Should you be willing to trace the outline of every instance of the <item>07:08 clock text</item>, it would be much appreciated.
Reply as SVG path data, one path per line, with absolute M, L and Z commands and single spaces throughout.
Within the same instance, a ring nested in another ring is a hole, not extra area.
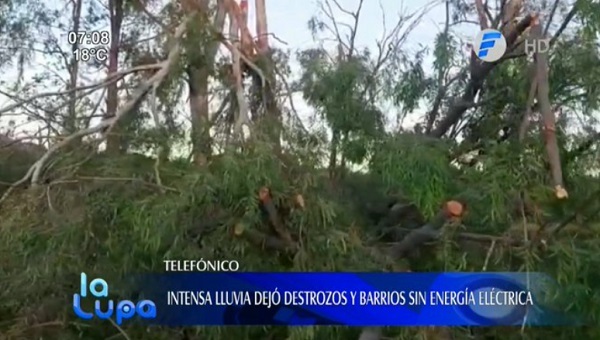
M 72 45 L 109 45 L 111 40 L 110 37 L 110 32 L 106 31 L 70 31 L 67 36 L 67 42 Z

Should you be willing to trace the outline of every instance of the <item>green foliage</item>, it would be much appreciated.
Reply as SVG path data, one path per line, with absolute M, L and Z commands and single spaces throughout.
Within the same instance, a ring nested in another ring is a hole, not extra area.
M 597 1 L 589 0 L 580 0 L 575 3 L 575 6 L 580 14 L 583 20 L 583 24 L 582 26 L 584 33 L 587 38 L 595 38 L 600 30 L 600 5 Z
M 428 82 L 422 65 L 424 54 L 419 53 L 414 61 L 411 62 L 407 70 L 400 77 L 401 81 L 396 84 L 394 91 L 394 100 L 395 104 L 401 106 L 404 113 L 411 112 L 419 107 L 419 101 L 427 88 Z
M 336 135 L 345 136 L 341 139 L 343 153 L 348 161 L 359 164 L 366 159 L 369 143 L 383 131 L 383 114 L 368 97 L 373 74 L 367 63 L 367 57 L 355 57 L 334 65 L 328 61 L 326 53 L 321 50 L 307 50 L 300 53 L 299 58 L 304 70 L 301 80 L 303 94 L 304 98 L 318 110 Z M 332 141 L 335 145 L 341 141 Z
M 193 67 L 200 68 L 207 67 L 210 69 L 214 64 L 213 60 L 207 60 L 208 54 L 207 53 L 216 42 L 216 38 L 213 26 L 207 21 L 209 17 L 207 13 L 197 13 L 194 19 L 190 21 L 189 28 L 185 36 L 184 41 L 185 58 Z
M 13 321 L 0 324 L 0 332 L 17 337 L 105 339 L 118 333 L 109 323 L 78 324 L 73 318 L 68 303 L 80 270 L 104 277 L 119 288 L 126 273 L 138 271 L 163 271 L 162 260 L 179 258 L 238 259 L 244 270 L 271 271 L 371 271 L 385 268 L 364 246 L 370 228 L 351 206 L 353 197 L 327 190 L 329 184 L 315 165 L 319 161 L 301 153 L 289 154 L 290 159 L 298 159 L 285 165 L 272 156 L 269 145 L 254 144 L 242 154 L 228 153 L 217 156 L 207 168 L 197 169 L 182 159 L 163 164 L 159 170 L 163 186 L 157 185 L 153 159 L 141 155 L 95 156 L 74 175 L 80 180 L 43 188 L 42 192 L 16 192 L 0 213 L 3 222 L 0 237 L 1 277 L 10 279 L 1 281 L 0 299 L 5 302 L 0 309 L 0 319 Z M 532 194 L 541 187 L 531 186 L 544 180 L 538 176 L 546 173 L 541 159 L 526 155 L 527 162 L 520 166 L 510 148 L 494 147 L 484 160 L 484 170 L 456 168 L 448 163 L 447 143 L 410 134 L 385 137 L 374 146 L 370 175 L 348 176 L 361 192 L 372 191 L 377 181 L 383 183 L 383 191 L 399 189 L 430 217 L 442 202 L 459 195 L 468 202 L 469 215 L 464 224 L 473 232 L 501 233 L 511 224 L 507 204 L 515 190 L 529 186 Z M 599 284 L 591 264 L 599 246 L 591 239 L 567 238 L 553 240 L 548 251 L 535 257 L 524 250 L 517 251 L 498 245 L 490 261 L 489 270 L 516 270 L 525 265 L 527 270 L 548 272 L 568 287 L 569 301 L 555 300 L 558 305 L 586 316 L 597 315 L 597 304 L 588 303 L 600 298 L 592 288 Z M 271 186 L 277 201 L 281 202 L 300 192 L 307 202 L 305 211 L 292 211 L 286 225 L 304 238 L 302 250 L 292 259 L 270 255 L 260 248 L 232 235 L 232 226 L 238 223 L 265 231 L 257 206 L 257 189 L 265 185 Z M 270 336 L 295 339 L 352 338 L 357 336 L 357 329 L 319 327 L 315 328 L 289 329 L 273 327 L 199 328 L 188 330 L 201 338 L 218 339 L 234 336 L 245 339 L 263 338 Z M 430 258 L 422 257 L 419 266 L 421 270 L 481 270 L 487 251 L 485 243 L 470 248 L 456 243 L 451 231 Z M 600 184 L 581 175 L 572 177 L 572 202 L 554 209 L 553 220 L 568 216 L 600 188 Z M 179 329 L 152 329 L 152 339 L 168 339 L 178 335 Z M 389 329 L 388 335 L 400 339 L 414 338 L 414 329 Z M 147 331 L 132 324 L 123 330 L 132 338 L 144 337 Z M 579 213 L 591 217 L 600 207 L 593 205 Z M 63 319 L 62 326 L 46 327 L 33 325 L 51 323 Z M 597 226 L 589 225 L 593 233 L 600 233 Z M 535 197 L 550 197 L 547 192 Z
M 0 148 L 0 193 L 2 193 L 13 183 L 21 179 L 27 172 L 29 168 L 41 154 L 42 150 L 36 145 L 18 144 L 10 145 L 11 142 L 15 142 L 10 139 L 0 138 L 0 143 L 3 145 Z
M 313 66 L 315 71 L 309 70 L 304 78 L 313 78 L 311 82 L 305 81 L 304 96 L 310 103 L 321 109 L 326 119 L 334 130 L 343 132 L 360 131 L 372 137 L 381 127 L 381 112 L 370 106 L 363 100 L 364 90 L 364 85 L 370 72 L 361 61 L 355 60 L 341 63 L 334 67 Z
M 155 184 L 154 161 L 141 155 L 94 158 L 79 171 L 80 182 L 48 187 L 43 199 L 37 200 L 37 195 L 17 194 L 11 197 L 11 210 L 2 209 L 3 220 L 0 240 L 3 262 L 0 276 L 12 280 L 2 280 L 1 300 L 8 302 L 0 307 L 0 319 L 13 320 L 26 315 L 42 323 L 66 318 L 68 326 L 59 333 L 54 328 L 29 330 L 26 323 L 14 321 L 0 326 L 2 334 L 41 334 L 50 338 L 76 337 L 78 333 L 88 339 L 102 339 L 118 332 L 111 327 L 96 325 L 91 328 L 80 328 L 74 320 L 68 304 L 80 271 L 104 277 L 117 286 L 124 274 L 139 271 L 163 271 L 163 259 L 191 258 L 218 259 L 238 259 L 243 270 L 269 271 L 292 270 L 300 271 L 377 270 L 378 263 L 368 260 L 360 242 L 351 236 L 350 227 L 352 220 L 335 201 L 324 199 L 318 191 L 323 187 L 315 171 L 300 171 L 290 180 L 279 161 L 270 156 L 268 149 L 258 147 L 241 155 L 225 154 L 214 160 L 209 169 L 199 170 L 184 162 L 177 161 L 162 165 L 160 173 L 164 189 Z M 288 199 L 298 191 L 306 197 L 307 210 L 292 212 L 287 225 L 294 232 L 303 234 L 307 242 L 291 263 L 284 262 L 277 256 L 268 256 L 257 246 L 232 236 L 231 227 L 240 221 L 250 228 L 263 228 L 258 208 L 257 189 L 265 185 L 271 186 L 277 201 Z M 209 338 L 216 339 L 224 335 L 248 337 L 252 334 L 266 334 L 272 330 L 243 329 L 199 330 Z M 133 328 L 126 331 L 137 339 L 144 331 Z M 177 330 L 164 330 L 165 334 L 177 334 Z M 31 311 L 37 304 L 41 310 Z M 36 204 L 25 204 L 30 199 Z
M 32 38 L 35 36 L 34 29 L 38 28 L 42 30 L 59 15 L 58 11 L 49 10 L 44 3 L 36 0 L 29 0 L 27 1 L 5 1 L 0 4 L 0 36 L 0 43 L 3 47 L 0 50 L 0 67 L 5 66 L 5 63 L 10 63 L 17 62 L 21 73 L 25 61 L 32 57 L 32 53 L 33 43 Z
M 442 141 L 430 140 L 422 136 L 410 134 L 401 134 L 383 139 L 377 145 L 370 164 L 370 169 L 375 173 L 381 175 L 386 185 L 392 188 L 400 188 L 423 212 L 427 216 L 433 216 L 438 210 L 442 202 L 449 198 L 456 191 L 451 187 L 455 182 L 455 171 L 447 161 L 447 148 Z
M 556 48 L 556 54 L 552 61 L 551 65 L 552 69 L 550 82 L 553 95 L 557 101 L 565 105 L 579 109 L 583 109 L 584 113 L 588 114 L 599 107 L 600 89 L 597 80 L 600 76 L 599 72 L 600 60 L 596 38 L 586 38 L 583 32 L 578 36 L 569 41 L 565 41 L 559 42 Z

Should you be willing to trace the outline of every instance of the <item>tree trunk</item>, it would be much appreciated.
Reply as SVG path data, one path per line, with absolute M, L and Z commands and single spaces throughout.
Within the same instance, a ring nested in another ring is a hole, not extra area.
M 274 65 L 271 54 L 268 37 L 268 30 L 265 0 L 256 0 L 255 8 L 256 10 L 256 20 L 257 48 L 259 65 L 263 71 L 267 81 L 266 88 L 262 89 L 265 95 L 261 97 L 264 99 L 266 129 L 267 134 L 270 138 L 276 153 L 280 155 L 281 149 L 281 131 L 282 129 L 281 114 L 275 98 L 275 82 L 276 84 Z
M 256 0 L 256 23 L 257 41 L 257 45 L 259 54 L 264 56 L 268 54 L 270 49 L 268 39 L 268 30 L 266 12 L 266 7 L 265 0 Z
M 68 66 L 69 76 L 70 74 L 69 88 L 71 91 L 69 95 L 69 100 L 67 116 L 64 123 L 65 134 L 71 134 L 77 131 L 77 112 L 76 110 L 78 92 L 76 91 L 79 72 L 79 62 L 75 55 L 80 46 L 79 37 L 77 37 L 72 45 L 72 58 Z M 72 21 L 73 19 L 72 31 L 76 32 L 80 31 L 80 26 L 82 6 L 83 0 L 78 0 L 73 3 L 73 8 Z
M 332 137 L 330 149 L 329 162 L 328 168 L 329 172 L 330 179 L 334 179 L 338 176 L 336 176 L 337 172 L 337 167 L 338 147 L 340 138 L 339 135 L 340 135 L 339 131 L 338 131 L 334 129 L 332 132 Z
M 189 78 L 188 84 L 190 99 L 190 109 L 192 121 L 192 139 L 194 163 L 199 166 L 204 166 L 207 162 L 209 156 L 210 158 L 211 149 L 210 126 L 208 126 L 209 118 L 208 83 L 208 72 L 206 67 L 201 68 L 191 67 L 188 72 Z
M 109 54 L 108 68 L 107 72 L 109 75 L 118 72 L 118 67 L 120 48 L 120 37 L 123 18 L 123 0 L 109 0 L 111 39 Z M 116 116 L 118 105 L 118 82 L 114 82 L 107 87 L 106 112 L 103 119 L 110 119 Z M 112 153 L 121 153 L 125 151 L 123 147 L 123 138 L 121 135 L 121 125 L 117 122 L 107 137 L 107 152 Z
M 189 77 L 188 82 L 190 101 L 190 109 L 192 124 L 192 134 L 193 156 L 195 164 L 199 166 L 205 165 L 211 153 L 211 142 L 209 120 L 209 109 L 208 86 L 210 71 L 208 63 L 213 61 L 216 55 L 220 41 L 215 41 L 205 49 L 205 55 L 200 57 L 196 60 L 190 61 L 187 71 Z M 222 32 L 226 14 L 225 6 L 222 1 L 219 1 L 216 15 L 214 21 L 214 28 L 218 34 Z M 209 0 L 203 0 L 200 5 L 204 15 L 209 12 Z

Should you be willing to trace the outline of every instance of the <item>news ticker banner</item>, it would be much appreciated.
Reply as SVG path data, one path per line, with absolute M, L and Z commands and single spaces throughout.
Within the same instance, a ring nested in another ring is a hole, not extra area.
M 442 326 L 559 325 L 579 325 L 577 319 L 555 310 L 548 303 L 558 288 L 552 279 L 541 273 L 291 273 L 208 272 L 189 273 L 146 274 L 136 278 L 134 300 L 114 301 L 114 308 L 102 314 L 108 298 L 108 285 L 105 280 L 88 278 L 82 274 L 80 295 L 74 294 L 74 311 L 82 319 L 115 317 L 118 324 L 132 322 L 137 313 L 146 324 L 170 326 L 211 325 L 284 325 L 297 326 L 320 325 L 373 326 Z M 94 299 L 100 301 L 100 310 L 95 310 L 90 303 Z M 84 300 L 90 300 L 84 309 Z

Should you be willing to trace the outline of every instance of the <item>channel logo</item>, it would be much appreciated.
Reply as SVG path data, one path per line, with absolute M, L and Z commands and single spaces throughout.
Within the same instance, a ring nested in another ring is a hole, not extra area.
M 73 301 L 73 308 L 74 312 L 80 319 L 87 320 L 92 320 L 95 316 L 101 319 L 108 319 L 114 316 L 116 320 L 116 325 L 121 325 L 124 320 L 131 319 L 137 314 L 143 319 L 152 319 L 156 318 L 156 306 L 154 302 L 149 300 L 142 300 L 135 303 L 131 301 L 127 300 L 118 301 L 108 300 L 106 309 L 102 311 L 100 299 L 108 299 L 109 285 L 104 279 L 96 278 L 89 282 L 86 273 L 80 273 L 80 294 L 74 294 Z M 91 312 L 84 311 L 82 307 L 82 300 L 88 297 L 89 292 L 95 300 L 94 303 L 94 310 Z
M 499 31 L 492 29 L 486 29 L 479 32 L 475 38 L 473 44 L 472 44 L 475 55 L 481 60 L 487 62 L 494 62 L 500 59 L 506 51 L 507 44 L 505 39 Z

